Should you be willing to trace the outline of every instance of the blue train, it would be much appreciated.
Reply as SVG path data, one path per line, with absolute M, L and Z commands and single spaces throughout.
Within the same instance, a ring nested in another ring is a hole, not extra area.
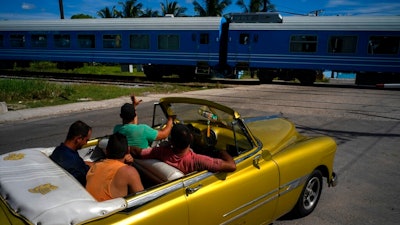
M 283 18 L 279 13 L 252 13 L 246 14 L 235 13 L 222 17 L 179 17 L 116 19 L 51 20 L 31 21 L 0 21 L 0 60 L 2 65 L 9 65 L 18 62 L 41 61 L 55 61 L 62 65 L 70 65 L 85 62 L 113 63 L 142 65 L 147 78 L 155 80 L 165 75 L 176 74 L 185 79 L 205 77 L 228 77 L 235 78 L 240 71 L 248 71 L 252 74 L 256 74 L 262 83 L 268 83 L 277 77 L 286 80 L 297 78 L 302 84 L 312 84 L 318 75 L 327 70 L 341 72 L 356 73 L 356 84 L 396 83 L 400 81 L 400 16 L 360 16 L 356 17 L 344 16 L 307 17 L 293 16 Z

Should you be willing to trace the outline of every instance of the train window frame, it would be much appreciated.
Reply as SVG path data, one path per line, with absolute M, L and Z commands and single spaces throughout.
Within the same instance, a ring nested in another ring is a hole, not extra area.
M 157 37 L 157 44 L 158 50 L 179 50 L 180 48 L 180 35 L 176 34 L 159 34 Z
M 377 35 L 376 35 L 372 35 L 374 36 L 369 36 L 368 41 L 368 54 L 373 55 L 394 55 L 399 54 L 400 46 L 400 36 Z
M 32 48 L 47 48 L 48 44 L 48 38 L 47 34 L 31 34 L 30 37 L 30 44 Z
M 24 34 L 13 33 L 9 35 L 9 43 L 11 47 L 16 48 L 22 48 L 26 47 L 26 35 Z
M 94 49 L 96 45 L 96 38 L 94 34 L 78 34 L 77 37 L 78 44 L 78 48 L 85 49 Z
M 250 43 L 250 34 L 248 33 L 240 33 L 239 36 L 239 44 L 244 45 L 249 45 Z
M 356 53 L 357 49 L 358 41 L 358 36 L 356 35 L 333 35 L 328 37 L 328 51 L 329 53 L 338 54 L 351 54 Z
M 291 35 L 290 40 L 289 46 L 289 50 L 290 52 L 299 53 L 316 53 L 318 48 L 318 35 L 312 34 L 294 34 L 296 35 Z M 297 38 L 299 37 L 300 39 Z
M 71 35 L 69 34 L 55 34 L 53 35 L 54 47 L 57 48 L 61 48 L 65 49 L 67 48 L 71 48 Z
M 130 34 L 129 36 L 130 48 L 136 50 L 146 50 L 150 49 L 150 35 L 148 34 Z
M 103 48 L 108 49 L 121 49 L 122 47 L 122 35 L 120 34 L 103 34 L 102 37 Z

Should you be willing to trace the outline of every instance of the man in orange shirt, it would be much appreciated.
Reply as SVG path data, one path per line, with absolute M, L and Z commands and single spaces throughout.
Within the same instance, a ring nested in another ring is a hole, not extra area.
M 86 190 L 98 201 L 103 201 L 114 198 L 125 196 L 129 194 L 138 192 L 144 190 L 139 174 L 135 168 L 129 165 L 125 164 L 125 156 L 128 151 L 128 146 L 126 137 L 118 132 L 109 137 L 109 140 L 106 149 L 106 159 L 95 163 L 90 169 L 87 175 L 87 179 Z

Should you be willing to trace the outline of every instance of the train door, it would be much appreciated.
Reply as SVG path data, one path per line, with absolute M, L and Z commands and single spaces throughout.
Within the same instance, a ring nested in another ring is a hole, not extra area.
M 197 57 L 196 74 L 201 75 L 209 75 L 210 73 L 210 64 L 212 60 L 211 51 L 211 45 L 212 47 L 211 38 L 211 34 L 208 32 L 200 32 L 197 34 L 193 34 L 194 36 L 193 38 L 196 44 L 196 53 Z
M 239 31 L 238 33 L 237 31 L 237 36 L 232 41 L 231 39 L 233 47 L 234 45 L 235 65 L 235 69 L 236 75 L 240 76 L 243 71 L 248 70 L 251 61 L 251 51 L 254 44 L 257 40 L 258 39 L 258 35 L 254 34 L 253 32 L 247 31 Z

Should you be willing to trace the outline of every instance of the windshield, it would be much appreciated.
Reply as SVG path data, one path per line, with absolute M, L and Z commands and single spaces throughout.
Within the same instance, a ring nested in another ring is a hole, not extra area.
M 232 109 L 215 104 L 206 101 L 186 99 L 187 101 L 183 103 L 182 99 L 172 99 L 177 101 L 162 101 L 157 105 L 155 107 L 153 125 L 159 128 L 163 126 L 165 123 L 167 115 L 176 117 L 175 122 L 187 125 L 190 129 L 192 133 L 193 141 L 191 145 L 192 149 L 197 153 L 209 155 L 213 152 L 220 150 L 227 150 L 232 156 L 236 156 L 253 148 L 253 145 L 250 136 L 241 120 L 234 117 L 236 115 Z

